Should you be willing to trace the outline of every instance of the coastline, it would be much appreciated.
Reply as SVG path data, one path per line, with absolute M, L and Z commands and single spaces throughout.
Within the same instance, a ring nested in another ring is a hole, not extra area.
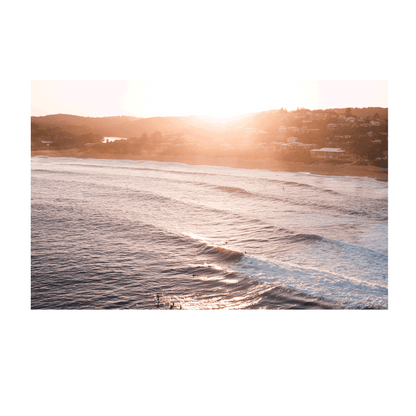
M 381 181 L 388 182 L 388 169 L 367 165 L 354 165 L 350 163 L 342 164 L 326 161 L 318 161 L 314 163 L 308 164 L 300 162 L 283 162 L 271 159 L 242 159 L 235 157 L 224 157 L 216 158 L 198 155 L 183 156 L 149 155 L 131 155 L 97 154 L 90 151 L 82 152 L 76 149 L 71 149 L 62 151 L 50 150 L 45 150 L 31 151 L 31 156 L 64 157 L 104 159 L 150 160 L 161 162 L 174 162 L 195 165 L 221 166 L 226 167 L 252 169 L 262 169 L 279 172 L 279 171 L 292 172 L 306 172 L 321 175 L 368 177 Z

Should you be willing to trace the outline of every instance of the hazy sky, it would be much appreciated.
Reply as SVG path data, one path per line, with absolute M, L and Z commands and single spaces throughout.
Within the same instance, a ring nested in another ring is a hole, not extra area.
M 62 113 L 96 117 L 105 116 L 130 115 L 139 117 L 205 115 L 217 117 L 228 117 L 246 113 L 282 108 L 293 110 L 299 107 L 314 109 L 349 107 L 387 107 L 387 81 L 297 81 L 287 80 L 283 81 L 262 79 L 254 81 L 233 79 L 203 79 L 190 81 L 31 81 L 31 110 L 33 116 Z

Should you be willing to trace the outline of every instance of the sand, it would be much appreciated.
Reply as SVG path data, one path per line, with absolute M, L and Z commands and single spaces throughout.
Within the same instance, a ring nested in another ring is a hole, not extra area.
M 299 172 L 306 172 L 323 175 L 348 176 L 368 177 L 383 181 L 388 181 L 388 170 L 385 168 L 381 168 L 369 165 L 356 165 L 351 163 L 339 164 L 338 162 L 320 161 L 309 164 L 298 162 L 282 162 L 271 159 L 243 159 L 232 157 L 224 157 L 214 158 L 200 155 L 184 156 L 146 155 L 130 155 L 98 154 L 90 151 L 82 152 L 77 149 L 71 149 L 62 151 L 48 150 L 31 151 L 31 156 L 65 157 L 107 159 L 150 160 L 164 162 L 174 162 L 195 165 L 221 166 L 238 168 L 259 169 L 264 169 L 272 171 Z

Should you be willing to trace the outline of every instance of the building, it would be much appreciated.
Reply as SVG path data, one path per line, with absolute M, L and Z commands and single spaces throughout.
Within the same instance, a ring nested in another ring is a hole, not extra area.
M 319 149 L 314 149 L 310 150 L 310 153 L 313 158 L 320 159 L 342 159 L 346 157 L 345 151 L 339 148 L 323 148 Z
M 313 144 L 307 144 L 298 142 L 294 142 L 290 144 L 293 146 L 295 146 L 299 148 L 304 147 L 304 148 L 316 146 Z

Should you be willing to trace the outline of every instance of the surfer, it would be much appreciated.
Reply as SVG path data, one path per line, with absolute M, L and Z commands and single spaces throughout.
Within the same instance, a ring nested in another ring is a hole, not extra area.
M 173 309 L 174 308 L 174 304 L 173 302 L 170 306 L 170 309 Z

